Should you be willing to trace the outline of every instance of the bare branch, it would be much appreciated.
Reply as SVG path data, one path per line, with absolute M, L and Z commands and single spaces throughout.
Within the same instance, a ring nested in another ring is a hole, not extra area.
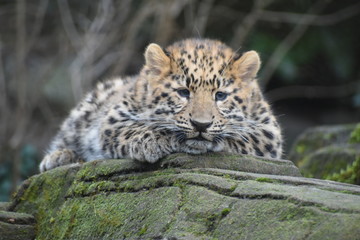
M 105 31 L 104 31 L 111 22 L 115 14 L 112 0 L 103 0 L 99 2 L 97 9 L 97 13 L 91 24 L 85 33 L 81 36 L 77 36 L 83 44 L 76 49 L 77 53 L 77 56 L 72 63 L 70 67 L 70 72 L 72 87 L 73 94 L 75 101 L 79 101 L 84 93 L 84 89 L 88 90 L 90 87 L 93 74 L 93 71 L 91 66 L 98 57 L 104 54 L 102 51 L 98 51 L 103 44 L 103 42 L 108 36 Z
M 10 147 L 14 150 L 16 155 L 13 160 L 12 181 L 12 192 L 16 189 L 17 184 L 20 179 L 20 163 L 19 148 L 22 138 L 22 134 L 24 131 L 26 125 L 27 119 L 21 118 L 26 110 L 25 106 L 26 100 L 26 96 L 27 82 L 24 77 L 26 69 L 25 68 L 25 64 L 26 44 L 25 40 L 26 32 L 26 4 L 25 0 L 17 0 L 16 3 L 16 67 L 15 80 L 18 85 L 17 96 L 16 119 L 18 119 L 17 127 L 10 140 Z
M 4 67 L 2 57 L 2 43 L 0 38 L 0 118 L 1 122 L 0 127 L 0 144 L 4 143 L 6 136 L 5 132 L 7 131 L 8 127 L 8 121 L 7 121 L 9 109 L 8 108 L 8 103 L 7 98 L 8 100 L 7 91 L 7 85 L 5 79 Z
M 258 21 L 263 21 L 281 23 L 299 24 L 299 19 L 305 17 L 310 18 L 314 18 L 314 21 L 307 23 L 312 26 L 322 26 L 333 25 L 353 17 L 360 13 L 360 2 L 355 4 L 354 4 L 333 13 L 321 15 L 317 15 L 297 13 L 287 12 L 283 12 L 264 10 L 262 12 L 258 17 Z M 219 5 L 214 8 L 213 13 L 233 19 L 243 18 L 247 14 L 244 12 L 224 6 Z M 300 24 L 305 24 L 304 22 Z
M 21 134 L 25 127 L 25 123 L 27 119 L 20 117 L 27 111 L 25 106 L 27 95 L 27 82 L 25 79 L 26 74 L 25 61 L 25 55 L 27 51 L 26 40 L 25 42 L 26 34 L 26 0 L 17 0 L 16 5 L 16 65 L 15 80 L 17 87 L 17 94 L 16 98 L 17 102 L 16 111 L 16 118 L 19 119 L 18 125 L 14 133 L 10 139 L 10 144 L 13 149 L 15 149 L 19 146 L 22 137 Z
M 119 51 L 114 51 L 108 53 L 104 56 L 92 66 L 93 72 L 92 70 L 93 74 L 92 78 L 95 79 L 99 79 L 99 78 L 110 66 L 114 65 L 117 60 L 122 56 L 122 53 Z
M 78 49 L 79 45 L 81 45 L 80 36 L 76 28 L 71 14 L 67 0 L 57 0 L 60 12 L 61 18 L 61 20 L 63 24 L 64 29 L 72 45 L 75 50 Z
M 32 24 L 33 27 L 32 32 L 30 36 L 27 41 L 27 50 L 29 51 L 35 43 L 42 27 L 43 25 L 44 18 L 48 4 L 48 1 L 50 0 L 41 0 L 41 1 L 37 10 L 36 15 L 36 19 L 34 24 Z
M 174 20 L 172 11 L 169 11 L 176 2 L 177 1 L 167 1 L 160 4 L 159 3 L 155 4 L 157 14 L 154 14 L 155 20 L 154 26 L 158 26 L 154 29 L 155 34 L 153 34 L 153 37 L 154 41 L 160 44 L 165 44 L 169 39 L 174 32 L 175 28 Z
M 201 36 L 204 36 L 205 31 L 207 24 L 208 19 L 214 2 L 214 0 L 206 0 L 200 2 L 199 9 L 194 22 L 194 26 L 196 26 L 197 33 Z
M 346 84 L 334 86 L 291 86 L 278 88 L 267 92 L 266 95 L 272 102 L 274 102 L 286 99 L 301 98 L 311 99 L 316 98 L 340 98 L 352 95 L 360 90 L 360 81 L 351 82 Z
M 26 14 L 26 4 L 25 0 L 17 0 L 16 9 L 17 7 L 16 22 L 16 69 L 17 67 L 16 76 L 16 80 L 20 90 L 18 92 L 17 98 L 18 104 L 20 108 L 24 108 L 25 101 L 25 97 L 27 84 L 23 77 L 24 77 L 25 68 L 24 64 L 26 51 L 27 47 L 26 46 L 26 18 L 25 20 Z
M 360 13 L 360 2 L 359 2 L 333 13 L 325 15 L 321 15 L 301 14 L 285 12 L 263 11 L 261 16 L 259 16 L 259 20 L 269 21 L 274 22 L 286 22 L 288 23 L 299 24 L 299 19 L 304 18 L 313 19 L 313 21 L 309 23 L 304 22 L 300 22 L 300 24 L 310 24 L 314 26 L 332 25 L 350 18 L 355 16 Z
M 112 71 L 122 73 L 128 67 L 129 63 L 128 59 L 131 58 L 135 44 L 136 37 L 139 33 L 142 26 L 145 20 L 156 13 L 157 7 L 154 5 L 158 2 L 152 1 L 146 1 L 137 11 L 133 16 L 128 25 L 123 29 L 126 33 L 125 37 L 122 42 L 120 48 L 121 53 L 122 51 L 122 58 L 118 62 L 117 67 Z

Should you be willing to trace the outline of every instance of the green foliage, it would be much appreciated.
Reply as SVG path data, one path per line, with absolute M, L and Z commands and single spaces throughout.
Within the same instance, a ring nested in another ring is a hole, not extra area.
M 360 143 L 360 123 L 358 124 L 357 124 L 356 128 L 351 132 L 350 139 L 350 143 Z
M 325 178 L 328 180 L 332 180 L 346 183 L 355 184 L 360 184 L 360 157 L 358 157 L 353 163 L 348 165 L 346 168 L 341 170 L 340 173 L 335 173 Z
M 327 177 L 328 180 L 332 180 L 342 182 L 353 184 L 357 184 L 360 185 L 360 157 L 357 157 L 355 161 L 351 164 L 348 164 L 346 168 L 341 170 L 339 173 L 335 173 Z M 351 132 L 349 142 L 352 143 L 360 143 L 360 124 L 357 124 L 354 130 Z
M 301 154 L 303 154 L 304 153 L 306 149 L 306 145 L 303 143 L 304 144 L 300 144 L 296 145 L 296 150 L 295 148 L 296 153 Z

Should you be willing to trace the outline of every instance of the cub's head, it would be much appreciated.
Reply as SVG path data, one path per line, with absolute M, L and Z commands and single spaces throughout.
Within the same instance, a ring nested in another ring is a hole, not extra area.
M 179 139 L 199 148 L 214 148 L 206 150 L 220 150 L 221 142 L 227 138 L 241 138 L 245 136 L 238 132 L 247 133 L 255 121 L 263 121 L 264 119 L 253 119 L 260 106 L 256 106 L 262 99 L 257 82 L 255 78 L 260 66 L 260 60 L 258 54 L 254 51 L 245 52 L 241 56 L 219 41 L 190 39 L 173 44 L 164 50 L 156 44 L 150 44 L 145 51 L 146 63 L 141 73 L 141 77 L 148 85 L 150 96 L 147 101 L 147 106 L 153 109 L 151 117 L 158 119 L 162 118 L 172 123 L 172 127 L 178 133 Z M 265 105 L 260 107 L 269 107 Z

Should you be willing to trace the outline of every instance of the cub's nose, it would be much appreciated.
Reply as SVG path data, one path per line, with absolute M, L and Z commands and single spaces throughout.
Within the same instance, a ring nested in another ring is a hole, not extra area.
M 211 126 L 212 124 L 212 122 L 200 122 L 193 120 L 190 119 L 190 121 L 192 125 L 197 131 L 201 132 L 205 132 L 207 128 Z

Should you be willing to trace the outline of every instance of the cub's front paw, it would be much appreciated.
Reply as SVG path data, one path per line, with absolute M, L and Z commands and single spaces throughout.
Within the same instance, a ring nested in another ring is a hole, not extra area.
M 152 142 L 146 141 L 148 142 L 140 143 L 134 143 L 130 144 L 130 157 L 139 161 L 153 163 L 157 162 L 164 154 L 162 152 L 159 146 L 156 142 Z
M 168 139 L 157 139 L 156 141 L 155 137 L 149 137 L 141 142 L 137 141 L 130 144 L 130 157 L 139 161 L 153 163 L 157 162 L 157 161 L 163 157 L 172 153 L 175 152 L 174 147 Z
M 79 162 L 80 160 L 77 156 L 72 150 L 64 149 L 62 150 L 57 150 L 48 154 L 45 156 L 40 164 L 40 172 L 43 172 L 57 167 L 60 166 L 69 164 Z

